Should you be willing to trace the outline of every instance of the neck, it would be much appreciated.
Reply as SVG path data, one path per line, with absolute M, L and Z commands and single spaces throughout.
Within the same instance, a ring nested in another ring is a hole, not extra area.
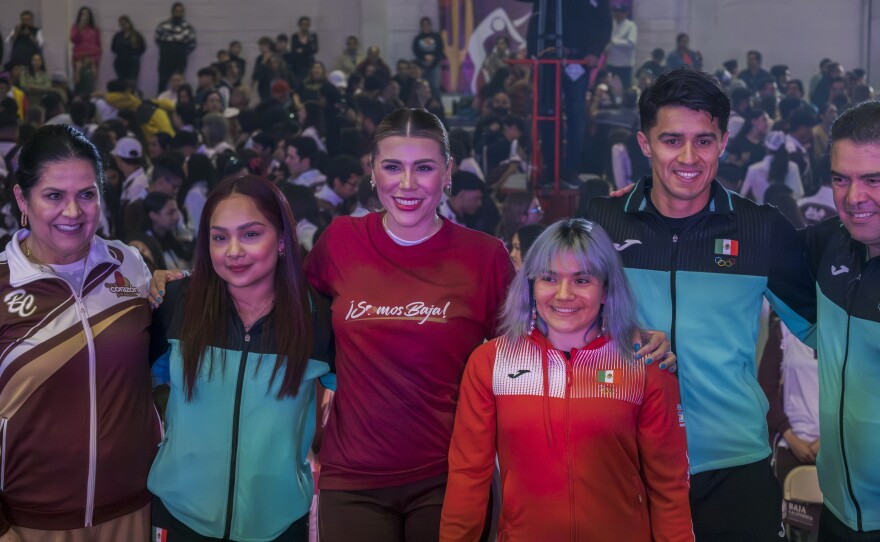
M 31 262 L 39 264 L 52 265 L 64 265 L 73 263 L 83 259 L 88 255 L 89 248 L 89 244 L 77 251 L 63 254 L 59 253 L 53 253 L 42 246 L 39 241 L 35 239 L 33 233 L 20 243 L 22 251 Z
M 393 236 L 404 241 L 414 241 L 425 240 L 437 232 L 442 226 L 442 219 L 435 213 L 431 215 L 433 218 L 411 226 L 402 226 L 396 222 L 391 214 L 386 212 L 383 218 L 383 225 L 388 231 Z
M 268 312 L 267 308 L 273 301 L 275 297 L 274 273 L 270 280 L 246 287 L 235 287 L 227 284 L 227 290 L 232 299 L 240 318 L 245 325 L 249 325 L 264 313 Z
M 551 345 L 558 350 L 568 352 L 576 348 L 580 349 L 597 339 L 601 334 L 598 324 L 598 319 L 585 331 L 563 334 L 554 333 L 552 330 L 548 330 L 547 338 Z
M 652 202 L 661 215 L 670 218 L 685 218 L 695 215 L 707 205 L 710 197 L 710 191 L 708 188 L 704 194 L 694 199 L 688 200 L 678 199 L 667 194 L 656 190 L 652 190 L 649 195 Z

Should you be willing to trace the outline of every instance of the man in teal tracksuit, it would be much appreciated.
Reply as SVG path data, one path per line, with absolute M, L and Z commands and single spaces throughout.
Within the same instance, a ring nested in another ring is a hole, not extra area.
M 756 379 L 755 349 L 762 298 L 766 296 L 788 327 L 804 341 L 812 342 L 815 305 L 814 289 L 798 236 L 792 225 L 774 207 L 756 204 L 724 189 L 714 178 L 728 138 L 729 100 L 715 78 L 691 69 L 677 69 L 661 77 L 640 98 L 641 130 L 637 136 L 642 150 L 652 161 L 652 176 L 641 179 L 627 197 L 591 200 L 587 214 L 607 230 L 622 258 L 637 299 L 643 326 L 667 331 L 677 356 L 682 402 L 691 466 L 691 507 L 697 541 L 774 541 L 785 537 L 781 525 L 781 490 L 769 466 L 767 402 Z
M 820 540 L 834 542 L 880 542 L 880 378 L 880 101 L 862 103 L 846 112 L 832 125 L 832 185 L 838 216 L 805 231 L 807 250 L 817 286 L 818 318 L 818 351 L 820 394 L 820 447 L 817 464 L 825 505 L 820 522 Z

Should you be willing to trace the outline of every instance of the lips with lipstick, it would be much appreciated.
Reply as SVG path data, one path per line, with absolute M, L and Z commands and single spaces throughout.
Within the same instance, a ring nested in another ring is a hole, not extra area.
M 424 199 L 420 198 L 411 198 L 393 197 L 393 199 L 397 208 L 406 211 L 411 211 L 419 208 Z

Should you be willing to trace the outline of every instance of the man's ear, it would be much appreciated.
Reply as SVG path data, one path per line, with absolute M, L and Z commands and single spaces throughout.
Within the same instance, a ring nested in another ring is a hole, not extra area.
M 640 131 L 637 134 L 637 140 L 640 147 L 643 153 L 647 158 L 651 159 L 652 155 L 649 141 L 647 136 L 644 132 Z

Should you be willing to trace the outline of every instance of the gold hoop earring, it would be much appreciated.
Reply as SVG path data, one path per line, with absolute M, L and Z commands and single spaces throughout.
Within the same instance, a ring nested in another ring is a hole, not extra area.
M 26 213 L 22 213 L 21 222 L 21 224 L 22 228 L 26 228 L 28 224 L 28 218 Z

